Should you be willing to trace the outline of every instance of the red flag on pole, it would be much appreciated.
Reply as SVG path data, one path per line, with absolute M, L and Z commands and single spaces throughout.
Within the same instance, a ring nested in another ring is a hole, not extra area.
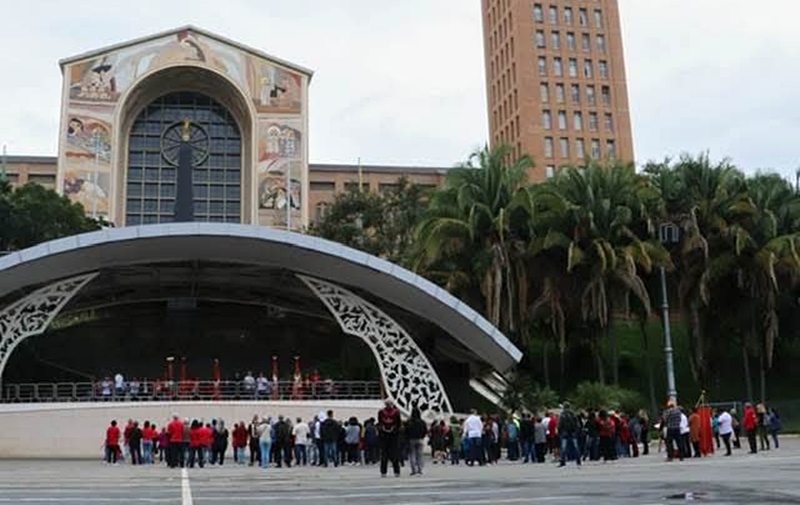
M 701 422 L 700 443 L 701 455 L 709 455 L 714 453 L 713 433 L 712 424 L 712 410 L 710 406 L 701 406 L 699 411 Z

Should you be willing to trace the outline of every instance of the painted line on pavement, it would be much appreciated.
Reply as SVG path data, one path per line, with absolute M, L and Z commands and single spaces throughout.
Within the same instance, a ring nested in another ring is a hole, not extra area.
M 188 470 L 185 468 L 181 468 L 181 487 L 182 505 L 193 505 L 193 501 L 189 479 Z

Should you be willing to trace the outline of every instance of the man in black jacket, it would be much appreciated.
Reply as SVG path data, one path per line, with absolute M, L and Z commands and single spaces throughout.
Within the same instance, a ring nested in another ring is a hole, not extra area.
M 331 461 L 335 467 L 339 467 L 338 443 L 341 429 L 338 422 L 334 418 L 332 409 L 327 412 L 327 417 L 322 423 L 320 429 L 320 437 L 323 443 L 325 458 L 324 458 L 326 468 Z
M 521 420 L 520 425 L 519 439 L 522 447 L 523 463 L 527 463 L 529 462 L 535 463 L 537 459 L 535 451 L 534 434 L 534 423 L 531 418 L 530 414 L 524 413 Z
M 273 442 L 275 449 L 276 464 L 279 469 L 284 461 L 287 467 L 291 467 L 291 458 L 292 446 L 291 435 L 292 429 L 288 421 L 282 415 L 278 417 L 278 422 L 275 427 L 275 439 Z
M 398 455 L 399 432 L 401 425 L 401 419 L 399 410 L 395 407 L 392 400 L 387 399 L 385 403 L 385 407 L 378 412 L 378 427 L 381 452 L 380 471 L 382 477 L 386 477 L 388 466 L 388 461 L 391 460 L 395 477 L 400 477 L 400 467 Z
M 568 402 L 564 402 L 563 407 L 558 423 L 558 435 L 561 441 L 560 462 L 560 466 L 565 466 L 567 457 L 567 451 L 569 450 L 575 459 L 578 466 L 581 466 L 581 456 L 578 449 L 577 437 L 581 429 L 580 423 L 574 412 L 572 411 Z

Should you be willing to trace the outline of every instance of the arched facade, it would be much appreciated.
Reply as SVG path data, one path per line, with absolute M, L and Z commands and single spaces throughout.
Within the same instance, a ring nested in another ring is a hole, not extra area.
M 118 226 L 126 226 L 128 171 L 133 162 L 152 162 L 136 165 L 144 170 L 159 168 L 160 154 L 153 144 L 142 159 L 131 160 L 133 128 L 137 118 L 162 97 L 183 94 L 207 97 L 228 113 L 239 129 L 241 174 L 240 223 L 300 229 L 308 224 L 308 213 L 304 204 L 308 197 L 307 92 L 311 75 L 310 71 L 193 27 L 185 27 L 63 60 L 64 85 L 62 103 L 62 131 L 59 150 L 58 186 L 65 195 L 78 202 L 93 216 L 106 218 Z M 151 131 L 153 137 L 164 135 L 170 125 L 159 125 L 159 131 Z M 214 200 L 215 204 L 229 205 L 223 189 L 222 197 Z M 208 179 L 218 174 L 209 167 Z M 208 180 L 207 191 L 217 182 Z M 208 213 L 201 213 L 203 220 L 210 220 Z M 214 132 L 206 131 L 213 144 Z M 186 117 L 198 125 L 204 121 Z

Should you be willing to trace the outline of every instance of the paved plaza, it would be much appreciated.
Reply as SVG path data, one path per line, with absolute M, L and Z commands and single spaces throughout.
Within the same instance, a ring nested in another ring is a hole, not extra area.
M 408 477 L 406 468 L 401 478 L 380 478 L 376 468 L 345 467 L 326 469 L 301 468 L 260 470 L 255 468 L 227 466 L 181 471 L 157 467 L 108 466 L 98 461 L 0 461 L 0 504 L 61 504 L 66 505 L 135 503 L 214 505 L 262 503 L 319 504 L 448 504 L 556 504 L 560 503 L 625 504 L 665 504 L 685 501 L 684 493 L 693 493 L 694 501 L 717 504 L 800 504 L 800 439 L 786 438 L 781 449 L 750 456 L 738 451 L 730 458 L 716 456 L 700 460 L 666 463 L 660 454 L 606 464 L 597 463 L 559 468 L 555 464 L 527 465 L 505 463 L 492 467 L 478 468 L 426 465 L 424 477 Z

